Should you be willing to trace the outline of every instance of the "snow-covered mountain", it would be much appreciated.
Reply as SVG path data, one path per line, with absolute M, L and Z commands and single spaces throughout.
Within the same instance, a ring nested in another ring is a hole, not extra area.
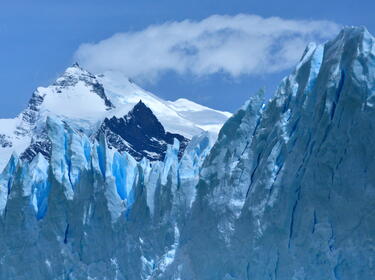
M 173 144 L 169 144 L 163 160 L 151 161 L 147 158 L 137 161 L 126 150 L 121 153 L 110 147 L 105 133 L 100 133 L 94 142 L 84 130 L 77 130 L 75 122 L 69 123 L 59 117 L 51 115 L 47 117 L 44 133 L 51 143 L 51 156 L 48 161 L 40 153 L 30 162 L 13 155 L 0 177 L 0 279 L 166 279 L 233 280 L 254 279 L 295 280 L 299 279 L 330 280 L 375 279 L 375 205 L 375 150 L 374 146 L 375 38 L 364 28 L 347 27 L 334 39 L 322 45 L 310 44 L 292 74 L 283 80 L 274 98 L 265 103 L 262 91 L 252 98 L 224 124 L 217 138 L 210 133 L 204 132 L 191 138 L 179 160 L 180 143 L 175 137 Z M 108 95 L 108 102 L 100 95 L 105 111 L 118 107 Z M 132 111 L 126 119 L 114 118 L 115 123 L 128 123 Z
M 188 139 L 204 131 L 209 131 L 217 134 L 224 121 L 232 115 L 227 112 L 217 111 L 185 99 L 179 99 L 175 101 L 165 101 L 142 89 L 129 79 L 115 73 L 107 73 L 103 75 L 94 75 L 81 68 L 77 63 L 65 71 L 62 76 L 57 79 L 53 85 L 46 87 L 39 87 L 33 94 L 26 109 L 17 117 L 13 119 L 0 119 L 0 170 L 2 170 L 14 151 L 26 159 L 31 160 L 39 152 L 48 157 L 48 151 L 51 147 L 46 132 L 46 120 L 48 116 L 53 116 L 65 121 L 72 128 L 83 132 L 90 137 L 94 135 L 106 118 L 123 118 L 140 100 L 149 107 L 167 132 L 181 135 Z

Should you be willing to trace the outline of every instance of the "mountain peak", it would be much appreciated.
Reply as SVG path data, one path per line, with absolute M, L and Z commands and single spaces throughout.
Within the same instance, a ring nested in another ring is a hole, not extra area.
M 375 48 L 372 46 L 375 45 L 375 38 L 370 34 L 366 28 L 362 26 L 358 27 L 350 26 L 345 26 L 341 31 L 334 39 L 325 44 L 327 50 L 327 54 L 326 56 L 332 59 L 343 59 L 343 61 L 351 61 L 357 57 L 362 54 L 375 53 Z
M 69 85 L 73 85 L 79 81 L 77 80 L 91 81 L 97 78 L 92 74 L 79 66 L 80 65 L 76 62 L 71 66 L 67 68 L 66 69 L 60 77 L 55 81 L 55 85 L 65 84 L 68 83 Z
M 79 64 L 80 63 L 76 62 L 70 67 L 82 69 Z
M 139 101 L 133 108 L 129 113 L 134 114 L 138 114 L 147 115 L 147 117 L 154 118 L 156 119 L 156 117 L 152 111 L 146 104 L 141 101 L 143 100 L 139 100 Z
M 364 34 L 369 33 L 366 27 L 362 26 L 347 26 L 343 27 L 338 36 L 338 37 L 355 38 L 361 38 Z
M 114 147 L 121 152 L 125 151 L 131 154 L 136 160 L 141 160 L 144 156 L 150 160 L 163 160 L 166 153 L 168 144 L 173 145 L 175 137 L 180 143 L 180 151 L 179 156 L 181 157 L 186 146 L 189 140 L 182 135 L 166 132 L 163 126 L 149 107 L 148 107 L 140 100 L 128 114 L 121 118 L 114 117 L 105 119 L 99 131 L 98 136 L 101 134 L 105 134 L 108 143 L 110 147 Z
M 140 99 L 138 103 L 136 104 L 134 108 L 139 108 L 137 107 L 141 108 L 145 108 L 143 107 L 148 108 L 145 104 L 146 103 L 142 103 L 144 102 Z
M 78 94 L 88 90 L 82 90 L 82 88 L 86 88 L 90 91 L 97 94 L 104 102 L 107 110 L 115 107 L 110 100 L 106 97 L 105 91 L 102 84 L 98 80 L 96 76 L 91 73 L 80 67 L 76 61 L 72 66 L 67 68 L 63 74 L 56 80 L 53 86 L 57 87 L 57 93 L 61 93 L 65 89 L 69 87 L 78 87 L 77 91 Z M 78 83 L 82 83 L 82 85 L 78 86 Z
M 75 75 L 80 76 L 86 76 L 95 77 L 95 75 L 94 75 L 85 69 L 80 66 L 78 62 L 75 62 L 70 66 L 66 68 L 62 75 L 63 76 Z

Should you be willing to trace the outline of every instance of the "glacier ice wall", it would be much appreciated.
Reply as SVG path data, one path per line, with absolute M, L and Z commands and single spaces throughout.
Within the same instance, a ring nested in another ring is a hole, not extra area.
M 14 154 L 0 177 L 0 268 L 0 279 L 105 279 L 146 279 L 164 270 L 171 261 L 179 239 L 179 229 L 195 197 L 192 190 L 198 181 L 200 168 L 216 137 L 207 132 L 193 138 L 181 160 L 178 160 L 180 142 L 176 138 L 174 144 L 169 146 L 164 161 L 152 162 L 146 159 L 138 162 L 129 154 L 108 149 L 104 135 L 99 136 L 99 141 L 91 142 L 85 134 L 75 130 L 58 118 L 48 117 L 47 122 L 47 132 L 52 145 L 52 153 L 49 162 L 40 153 L 30 162 L 21 160 Z
M 294 72 L 282 81 L 275 97 L 257 111 L 260 104 L 257 97 L 229 120 L 222 129 L 218 140 L 203 166 L 201 179 L 197 187 L 198 193 L 192 209 L 192 213 L 180 238 L 180 245 L 173 263 L 165 274 L 172 277 L 177 270 L 184 279 L 375 279 L 374 261 L 375 225 L 374 211 L 375 191 L 374 184 L 375 168 L 373 138 L 375 140 L 373 99 L 375 95 L 374 81 L 375 39 L 363 28 L 343 28 L 337 38 L 321 46 L 309 45 Z

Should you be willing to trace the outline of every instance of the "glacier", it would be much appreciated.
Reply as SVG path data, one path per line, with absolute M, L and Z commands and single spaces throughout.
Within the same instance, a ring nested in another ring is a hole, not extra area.
M 179 139 L 168 144 L 163 160 L 135 159 L 130 153 L 110 148 L 103 133 L 93 138 L 73 122 L 54 115 L 47 115 L 42 133 L 51 142 L 51 154 L 49 159 L 39 152 L 30 162 L 13 153 L 0 176 L 0 279 L 159 279 L 288 280 L 317 279 L 332 280 L 375 279 L 375 206 L 374 122 L 375 70 L 375 39 L 364 27 L 345 27 L 336 38 L 321 45 L 309 44 L 292 73 L 282 80 L 274 97 L 266 102 L 263 90 L 257 93 L 226 121 L 218 134 L 203 130 L 192 137 L 181 156 Z M 119 104 L 102 101 L 110 112 Z M 189 103 L 181 99 L 177 104 L 185 111 Z M 195 117 L 201 115 L 192 111 L 181 115 Z
M 70 127 L 67 123 L 56 117 L 47 117 L 47 132 L 52 144 L 52 154 L 48 162 L 40 152 L 31 162 L 19 159 L 14 153 L 0 177 L 0 190 L 1 236 L 12 236 L 26 243 L 8 242 L 7 238 L 1 238 L 0 250 L 2 253 L 0 278 L 10 278 L 17 277 L 32 279 L 87 279 L 102 278 L 102 268 L 111 269 L 118 279 L 127 279 L 129 274 L 140 275 L 144 272 L 135 260 L 125 260 L 123 255 L 141 254 L 140 257 L 154 261 L 155 265 L 149 273 L 150 275 L 159 269 L 163 270 L 169 264 L 171 252 L 166 249 L 173 245 L 175 249 L 179 231 L 177 223 L 178 218 L 184 216 L 194 199 L 194 195 L 186 189 L 198 182 L 198 172 L 216 137 L 215 133 L 205 132 L 193 137 L 180 161 L 178 157 L 180 144 L 177 138 L 168 148 L 164 161 L 151 161 L 145 158 L 138 162 L 127 152 L 120 153 L 108 147 L 104 135 L 93 142 L 83 133 Z M 152 239 L 158 240 L 164 234 L 170 234 L 168 227 L 173 224 L 173 235 L 157 250 L 150 248 Z M 17 251 L 22 254 L 25 261 L 24 274 L 11 264 Z M 106 247 L 106 255 L 111 256 L 108 260 L 99 261 L 103 249 L 97 248 L 98 243 Z M 113 248 L 128 247 L 128 252 L 122 252 L 116 257 L 110 252 Z M 24 238 L 10 233 L 18 227 L 25 234 Z M 153 234 L 154 229 L 165 226 L 164 233 Z M 129 231 L 134 236 L 124 241 L 123 236 Z M 179 205 L 176 200 L 189 201 L 189 205 Z M 143 212 L 145 221 L 139 217 L 139 211 Z M 61 263 L 61 267 L 54 267 L 55 262 Z M 167 259 L 163 262 L 159 259 L 165 255 Z M 98 227 L 104 230 L 100 233 L 96 231 Z M 121 269 L 113 268 L 115 262 Z M 134 239 L 139 244 L 139 248 L 133 243 Z M 93 247 L 87 252 L 85 246 Z M 29 258 L 35 259 L 35 262 L 28 262 Z M 139 221 L 142 226 L 137 230 Z M 77 263 L 80 268 L 76 270 Z
M 319 46 L 312 44 L 308 46 L 294 72 L 283 80 L 274 98 L 260 106 L 261 93 L 251 101 L 223 126 L 217 142 L 202 167 L 201 178 L 197 186 L 198 192 L 186 230 L 181 233 L 180 247 L 165 279 L 172 278 L 177 269 L 185 279 L 374 279 L 374 214 L 374 149 L 370 139 L 374 139 L 373 118 L 374 112 L 371 101 L 374 95 L 375 38 L 364 28 L 347 27 L 333 40 Z

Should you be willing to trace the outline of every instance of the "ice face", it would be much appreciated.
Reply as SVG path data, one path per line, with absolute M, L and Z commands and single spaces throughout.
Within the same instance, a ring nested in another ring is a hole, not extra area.
M 12 155 L 7 165 L 3 171 L 0 175 L 0 212 L 2 215 L 6 206 L 7 198 L 13 184 L 15 174 L 18 161 L 18 157 L 16 154 L 12 154 Z
M 43 218 L 46 213 L 48 205 L 48 200 L 50 188 L 50 183 L 48 179 L 49 164 L 45 158 L 39 153 L 33 160 L 30 164 L 29 168 L 31 175 L 30 181 L 32 185 L 31 190 L 32 204 L 38 220 Z
M 126 243 L 129 248 L 128 254 L 143 254 L 141 258 L 132 260 L 133 266 L 143 259 L 155 265 L 144 267 L 145 271 L 136 266 L 133 270 L 134 275 L 144 275 L 145 279 L 162 272 L 172 263 L 179 243 L 179 220 L 187 214 L 186 210 L 193 203 L 196 183 L 199 177 L 199 170 L 216 137 L 208 133 L 193 138 L 181 160 L 179 160 L 180 142 L 175 138 L 173 145 L 168 146 L 164 161 L 151 162 L 147 159 L 137 162 L 131 155 L 108 149 L 106 140 L 103 136 L 97 141 L 92 141 L 83 133 L 71 127 L 60 118 L 47 117 L 47 134 L 52 145 L 51 157 L 48 161 L 40 152 L 31 162 L 20 160 L 14 154 L 1 175 L 1 221 L 12 226 L 0 228 L 1 233 L 23 230 L 17 238 L 25 232 L 33 232 L 26 236 L 27 256 L 31 256 L 35 250 L 42 250 L 46 245 L 49 249 L 40 253 L 42 270 L 20 277 L 55 277 L 56 273 L 65 275 L 62 271 L 63 267 L 55 267 L 55 255 L 58 250 L 64 252 L 59 258 L 73 260 L 68 266 L 72 266 L 83 261 L 94 262 L 106 251 L 112 256 L 112 249 Z M 132 238 L 125 233 L 137 234 L 134 228 L 125 229 L 133 224 L 142 228 L 143 244 L 138 240 L 140 246 L 146 246 L 141 252 L 134 252 Z M 116 262 L 116 276 L 122 273 L 120 268 L 128 265 L 113 256 L 108 260 L 111 266 Z M 173 234 L 160 244 L 165 244 L 152 250 L 148 249 L 150 242 L 158 242 L 168 234 Z M 77 271 L 72 273 L 79 276 L 97 275 L 101 272 L 81 272 Z M 92 251 L 84 249 L 99 243 L 102 249 Z M 11 243 L 4 243 L 8 239 L 1 239 L 0 245 L 3 250 Z M 6 254 L 3 258 L 9 265 L 13 258 Z M 163 228 L 160 232 L 151 234 L 152 230 L 157 226 Z M 1 270 L 4 275 L 12 275 L 10 270 Z M 71 251 L 66 248 L 70 243 L 74 247 Z M 121 260 L 125 251 L 117 255 Z M 80 260 L 76 259 L 77 252 L 80 256 Z M 7 237 L 14 242 L 11 235 Z M 11 253 L 19 254 L 12 249 Z M 17 207 L 23 210 L 17 212 Z M 97 235 L 100 227 L 101 234 Z
M 175 260 L 176 268 L 179 264 L 184 278 L 188 279 L 198 275 L 200 279 L 370 279 L 375 277 L 371 261 L 374 255 L 371 249 L 374 243 L 373 218 L 369 213 L 373 210 L 374 189 L 373 185 L 374 167 L 372 159 L 375 151 L 370 143 L 375 136 L 372 119 L 374 114 L 372 107 L 373 85 L 374 45 L 375 39 L 363 28 L 345 28 L 336 39 L 321 46 L 310 45 L 293 73 L 283 80 L 275 97 L 252 117 L 257 126 L 245 126 L 246 107 L 255 103 L 251 101 L 225 124 L 214 147 L 206 160 L 201 173 L 202 179 L 197 187 L 199 191 L 192 209 L 192 218 L 186 225 L 187 230 L 181 234 L 180 244 L 185 244 L 179 260 Z M 236 142 L 236 131 L 245 134 L 244 138 Z M 210 262 L 202 255 L 201 251 L 210 253 Z M 228 142 L 223 147 L 219 146 L 226 138 Z

